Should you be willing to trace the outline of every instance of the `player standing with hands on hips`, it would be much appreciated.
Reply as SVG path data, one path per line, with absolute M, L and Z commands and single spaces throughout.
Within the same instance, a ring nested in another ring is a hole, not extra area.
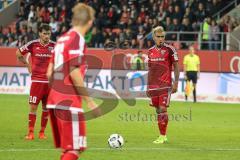
M 153 47 L 148 50 L 148 69 L 149 67 L 148 76 L 148 85 L 147 94 L 151 99 L 150 105 L 155 107 L 156 111 L 158 115 L 158 124 L 160 135 L 153 143 L 157 144 L 161 144 L 167 142 L 167 137 L 166 135 L 168 123 L 168 116 L 167 109 L 169 106 L 170 98 L 171 94 L 177 92 L 178 87 L 179 73 L 178 59 L 178 55 L 174 47 L 166 43 L 165 42 L 165 32 L 162 26 L 158 26 L 152 30 L 152 36 L 155 43 Z M 172 78 L 171 74 L 172 70 L 172 65 L 174 69 L 174 81 L 172 84 Z
M 27 67 L 29 72 L 31 75 L 31 82 L 32 80 L 31 86 L 29 100 L 30 107 L 28 127 L 28 133 L 25 138 L 27 140 L 33 140 L 34 138 L 34 128 L 36 120 L 36 114 L 38 106 L 41 100 L 42 102 L 42 108 L 41 125 L 41 129 L 39 133 L 39 138 L 42 139 L 46 139 L 46 137 L 44 133 L 47 123 L 48 119 L 48 111 L 46 108 L 47 99 L 49 90 L 48 84 L 48 80 L 46 75 L 47 71 L 48 65 L 52 56 L 52 52 L 51 51 L 54 47 L 55 43 L 54 42 L 50 40 L 51 32 L 51 27 L 47 24 L 41 24 L 40 28 L 39 29 L 39 39 L 31 41 L 19 48 L 16 52 L 17 59 L 21 62 Z M 30 53 L 31 59 L 31 64 L 29 64 L 27 60 L 23 56 L 27 54 Z
M 92 27 L 95 12 L 92 7 L 82 3 L 78 3 L 72 10 L 73 11 L 72 22 L 72 28 L 66 33 L 59 38 L 54 49 L 54 57 L 49 65 L 47 74 L 50 81 L 51 87 L 47 103 L 47 107 L 50 111 L 50 117 L 54 140 L 56 148 L 61 148 L 62 152 L 60 160 L 77 160 L 81 152 L 85 150 L 87 145 L 86 142 L 85 123 L 82 105 L 82 100 L 85 100 L 88 106 L 95 115 L 99 116 L 101 113 L 94 101 L 89 95 L 84 83 L 84 75 L 86 71 L 86 46 L 84 38 L 85 34 Z

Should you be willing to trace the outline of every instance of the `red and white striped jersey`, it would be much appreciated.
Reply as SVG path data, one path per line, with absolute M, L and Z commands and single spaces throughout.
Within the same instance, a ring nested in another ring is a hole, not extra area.
M 86 62 L 85 58 L 86 48 L 84 37 L 74 30 L 72 29 L 66 33 L 59 38 L 55 46 L 54 51 L 54 55 L 51 61 L 53 62 L 54 66 L 53 81 L 48 100 L 48 104 L 47 107 L 50 108 L 66 109 L 66 110 L 70 109 L 75 108 L 74 110 L 81 110 L 81 100 L 82 102 L 81 96 L 77 94 L 76 89 L 73 85 L 70 75 L 70 68 L 71 66 L 75 67 L 79 67 L 81 73 L 83 77 L 86 71 Z

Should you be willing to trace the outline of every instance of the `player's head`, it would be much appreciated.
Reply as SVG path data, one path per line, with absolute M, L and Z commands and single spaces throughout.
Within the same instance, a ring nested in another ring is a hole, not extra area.
M 195 52 L 195 50 L 193 46 L 189 46 L 189 50 L 190 54 L 194 54 Z
M 165 32 L 162 26 L 158 26 L 156 27 L 152 30 L 152 34 L 153 38 L 154 41 L 157 46 L 161 45 L 165 40 Z
M 94 19 L 95 12 L 93 8 L 83 3 L 79 3 L 75 5 L 72 10 L 73 14 L 72 19 L 72 24 L 74 27 L 79 26 L 85 30 L 87 32 L 91 27 L 93 23 Z
M 39 28 L 39 36 L 41 41 L 45 43 L 48 43 L 50 41 L 51 33 L 51 28 L 48 24 L 42 23 L 40 27 Z

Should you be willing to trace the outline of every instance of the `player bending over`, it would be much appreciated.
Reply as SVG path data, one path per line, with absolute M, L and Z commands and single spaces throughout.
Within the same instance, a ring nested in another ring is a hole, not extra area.
M 42 139 L 46 139 L 46 137 L 44 133 L 47 123 L 48 119 L 48 110 L 46 109 L 46 105 L 48 94 L 49 89 L 48 88 L 48 80 L 46 75 L 49 62 L 52 55 L 51 51 L 54 47 L 55 43 L 50 40 L 51 33 L 51 29 L 49 25 L 47 24 L 42 24 L 39 29 L 39 39 L 31 41 L 19 48 L 16 52 L 17 59 L 21 62 L 27 67 L 29 72 L 31 75 L 31 82 L 32 80 L 29 99 L 30 109 L 28 121 L 28 133 L 25 138 L 25 139 L 29 140 L 33 140 L 34 138 L 34 128 L 36 120 L 36 114 L 38 105 L 41 100 L 42 104 L 41 128 L 41 129 L 39 133 L 39 138 Z M 29 64 L 27 60 L 23 56 L 29 53 L 31 56 L 31 64 Z
M 158 124 L 160 135 L 153 143 L 158 144 L 163 143 L 167 141 L 166 130 L 167 132 L 168 118 L 167 108 L 169 104 L 171 93 L 176 93 L 178 86 L 179 74 L 178 59 L 178 55 L 174 47 L 166 43 L 165 42 L 165 32 L 163 27 L 159 26 L 154 28 L 152 32 L 153 39 L 155 43 L 153 47 L 148 50 L 148 56 L 149 60 L 148 63 L 149 67 L 148 80 L 148 87 L 147 94 L 151 99 L 150 105 L 155 107 L 156 111 L 158 115 Z M 174 81 L 172 84 L 171 70 L 172 72 L 172 65 L 174 69 Z
M 54 49 L 54 58 L 49 65 L 47 74 L 51 82 L 52 86 L 50 90 L 47 106 L 50 110 L 50 117 L 55 146 L 62 149 L 62 154 L 60 158 L 62 160 L 77 160 L 81 152 L 85 150 L 87 145 L 86 142 L 85 123 L 82 106 L 82 100 L 84 99 L 87 103 L 89 108 L 93 110 L 93 113 L 99 115 L 100 113 L 92 98 L 90 98 L 86 89 L 83 81 L 86 70 L 86 46 L 84 38 L 85 34 L 89 30 L 93 23 L 95 11 L 90 6 L 80 3 L 73 7 L 73 11 L 72 23 L 73 27 L 66 33 L 59 38 Z

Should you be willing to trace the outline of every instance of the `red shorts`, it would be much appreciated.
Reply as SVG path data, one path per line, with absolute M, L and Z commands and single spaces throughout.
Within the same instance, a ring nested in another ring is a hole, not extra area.
M 67 110 L 55 109 L 49 109 L 51 125 L 52 126 L 52 130 L 55 146 L 57 148 L 61 148 L 65 150 L 77 150 L 81 151 L 85 150 L 87 146 L 86 142 L 86 138 L 85 123 L 83 113 L 81 112 Z
M 152 97 L 151 98 L 150 105 L 158 108 L 158 107 L 162 106 L 164 107 L 168 107 L 170 103 L 171 91 L 171 89 L 166 90 L 168 91 L 163 92 L 160 94 L 156 96 Z
M 31 104 L 38 105 L 42 100 L 42 104 L 45 105 L 46 105 L 47 101 L 48 94 L 49 92 L 49 88 L 48 83 L 36 82 L 32 82 L 30 92 L 29 100 L 29 104 Z

